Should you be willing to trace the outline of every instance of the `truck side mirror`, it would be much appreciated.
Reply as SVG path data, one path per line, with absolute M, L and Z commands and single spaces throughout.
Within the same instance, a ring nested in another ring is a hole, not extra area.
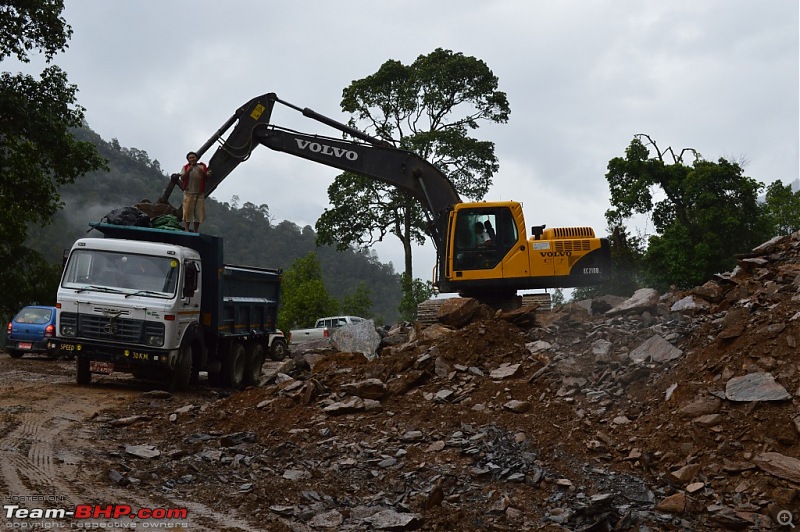
M 190 262 L 186 264 L 185 280 L 182 295 L 187 298 L 189 298 L 193 296 L 198 287 L 199 269 L 195 262 Z

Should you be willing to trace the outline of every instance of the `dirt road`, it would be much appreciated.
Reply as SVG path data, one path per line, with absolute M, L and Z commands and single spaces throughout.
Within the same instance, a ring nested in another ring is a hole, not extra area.
M 108 452 L 94 436 L 94 422 L 106 409 L 120 407 L 149 390 L 150 386 L 123 375 L 97 378 L 91 387 L 79 387 L 74 382 L 74 363 L 31 355 L 15 360 L 0 350 L 0 465 L 0 484 L 3 497 L 3 519 L 6 530 L 93 528 L 162 528 L 200 530 L 251 530 L 252 526 L 234 516 L 220 513 L 201 504 L 172 499 L 160 493 L 144 498 L 109 482 L 106 456 Z

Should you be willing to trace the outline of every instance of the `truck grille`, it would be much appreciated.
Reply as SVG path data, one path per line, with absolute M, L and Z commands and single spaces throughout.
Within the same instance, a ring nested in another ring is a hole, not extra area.
M 76 326 L 77 338 L 96 339 L 127 343 L 138 344 L 144 343 L 145 336 L 159 335 L 163 336 L 165 328 L 164 323 L 147 322 L 140 320 L 117 318 L 85 314 L 61 313 L 61 324 Z

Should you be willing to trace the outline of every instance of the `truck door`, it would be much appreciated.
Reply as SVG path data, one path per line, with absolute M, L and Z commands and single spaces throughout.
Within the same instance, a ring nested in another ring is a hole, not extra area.
M 179 311 L 180 329 L 182 330 L 191 323 L 199 320 L 202 288 L 201 285 L 201 262 L 189 259 L 184 262 L 184 281 L 181 290 L 180 307 Z

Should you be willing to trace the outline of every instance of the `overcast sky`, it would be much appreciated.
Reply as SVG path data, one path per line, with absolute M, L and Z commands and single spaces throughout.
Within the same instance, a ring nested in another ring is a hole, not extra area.
M 243 102 L 270 91 L 292 103 L 346 122 L 339 106 L 343 89 L 353 81 L 374 73 L 389 58 L 407 64 L 439 47 L 483 60 L 499 79 L 499 90 L 506 91 L 512 112 L 508 124 L 483 126 L 476 135 L 495 144 L 501 168 L 486 199 L 523 201 L 527 225 L 590 226 L 604 236 L 609 194 L 605 176 L 607 161 L 622 154 L 636 133 L 648 133 L 662 149 L 692 147 L 710 161 L 723 157 L 744 164 L 746 175 L 767 184 L 779 180 L 789 183 L 798 177 L 798 0 L 548 0 L 412 0 L 394 1 L 358 0 L 273 2 L 265 0 L 83 0 L 67 2 L 64 16 L 74 31 L 68 50 L 55 59 L 79 89 L 78 98 L 90 127 L 108 141 L 116 137 L 122 146 L 144 150 L 168 172 L 178 171 L 187 151 L 199 148 Z M 285 220 L 312 226 L 327 204 L 327 189 L 339 171 L 261 147 L 249 161 L 239 166 L 213 194 L 216 200 L 267 204 L 276 223 Z M 336 132 L 279 106 L 272 123 L 308 132 L 336 136 Z M 433 247 L 415 248 L 415 276 L 428 280 L 435 261 Z M 402 270 L 402 252 L 395 240 L 375 248 L 380 260 Z

